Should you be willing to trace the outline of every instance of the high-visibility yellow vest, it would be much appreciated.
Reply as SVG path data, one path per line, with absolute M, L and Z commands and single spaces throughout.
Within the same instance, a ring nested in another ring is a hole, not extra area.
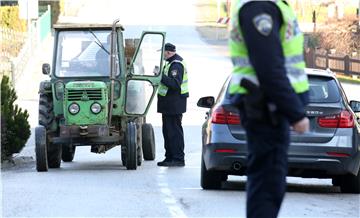
M 297 19 L 292 9 L 283 0 L 267 0 L 273 2 L 281 11 L 283 19 L 283 23 L 280 29 L 280 37 L 285 59 L 285 67 L 287 72 L 287 76 L 293 88 L 296 93 L 303 93 L 309 89 L 309 85 L 307 76 L 304 70 L 305 64 L 303 54 L 303 46 L 304 38 L 303 34 L 300 30 L 298 24 Z M 233 65 L 232 78 L 230 83 L 229 92 L 231 94 L 243 94 L 248 92 L 245 88 L 240 86 L 240 82 L 242 78 L 246 78 L 258 85 L 259 85 L 258 79 L 255 71 L 248 58 L 248 51 L 241 31 L 239 19 L 239 10 L 247 3 L 256 0 L 236 0 L 232 2 L 232 15 L 229 45 L 231 58 Z
M 183 61 L 175 60 L 171 62 L 166 61 L 165 65 L 164 66 L 164 75 L 168 76 L 169 70 L 172 63 L 178 63 L 182 64 L 184 71 L 181 86 L 181 94 L 186 94 L 189 92 L 188 87 L 188 78 L 187 71 L 185 65 L 185 64 Z M 165 85 L 161 83 L 160 84 L 158 91 L 158 94 L 161 96 L 166 96 L 168 89 L 169 88 Z

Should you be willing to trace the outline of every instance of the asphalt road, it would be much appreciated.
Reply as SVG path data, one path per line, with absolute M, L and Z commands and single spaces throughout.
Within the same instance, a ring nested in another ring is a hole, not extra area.
M 61 169 L 51 169 L 45 173 L 36 172 L 34 158 L 34 140 L 32 136 L 21 154 L 16 158 L 17 162 L 16 166 L 6 168 L 1 172 L 2 204 L 2 217 L 170 217 L 245 217 L 245 177 L 229 177 L 229 181 L 223 184 L 223 191 L 204 191 L 200 187 L 201 127 L 206 110 L 195 107 L 199 97 L 209 95 L 216 96 L 231 68 L 230 60 L 226 57 L 226 46 L 208 44 L 198 36 L 194 24 L 194 9 L 192 1 L 100 1 L 104 4 L 95 4 L 95 1 L 89 1 L 80 11 L 78 20 L 90 22 L 111 21 L 119 16 L 126 29 L 124 33 L 126 37 L 138 37 L 142 30 L 159 30 L 167 32 L 167 40 L 177 45 L 178 53 L 184 57 L 187 63 L 189 73 L 190 97 L 188 101 L 188 111 L 184 116 L 186 168 L 161 168 L 156 166 L 156 162 L 163 159 L 164 152 L 161 131 L 161 115 L 156 113 L 156 103 L 152 106 L 147 120 L 154 125 L 155 131 L 157 156 L 155 161 L 146 161 L 135 171 L 128 171 L 121 164 L 119 146 L 103 154 L 92 154 L 89 147 L 78 147 L 73 163 L 62 163 Z M 338 188 L 332 187 L 331 180 L 305 179 L 288 177 L 288 190 L 279 217 L 359 217 L 359 195 L 341 194 Z M 34 59 L 28 66 L 27 74 L 22 76 L 17 85 L 19 99 L 18 104 L 29 110 L 32 129 L 37 125 L 38 84 L 45 77 L 41 75 L 41 62 L 49 62 L 52 50 L 50 37 L 35 54 Z M 353 100 L 360 92 L 360 87 L 346 85 L 345 88 Z M 167 9 L 170 5 L 177 9 L 170 13 Z M 70 20 L 75 18 L 62 18 Z

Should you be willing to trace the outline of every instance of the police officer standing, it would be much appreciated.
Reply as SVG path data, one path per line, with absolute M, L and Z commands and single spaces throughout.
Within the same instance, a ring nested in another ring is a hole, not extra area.
M 308 90 L 309 86 L 307 77 L 304 71 L 305 65 L 303 58 L 303 35 L 299 29 L 298 23 L 294 13 L 286 1 L 280 0 L 267 0 L 262 1 L 250 0 L 234 0 L 232 4 L 232 24 L 229 43 L 230 55 L 234 66 L 229 89 L 232 103 L 239 108 L 241 120 L 247 135 L 248 152 L 246 189 L 247 193 L 247 217 L 256 217 L 260 218 L 277 217 L 286 189 L 287 161 L 287 153 L 290 142 L 290 127 L 299 134 L 307 131 L 309 127 L 309 121 L 306 116 L 304 108 L 308 101 Z
M 158 90 L 158 105 L 157 111 L 162 114 L 162 128 L 164 141 L 165 155 L 165 159 L 162 161 L 157 163 L 158 166 L 164 166 L 168 167 L 175 166 L 185 166 L 184 155 L 184 138 L 182 124 L 182 114 L 186 112 L 187 97 L 189 96 L 188 87 L 187 71 L 182 57 L 176 54 L 176 46 L 170 43 L 165 43 L 164 59 L 166 60 L 160 86 Z

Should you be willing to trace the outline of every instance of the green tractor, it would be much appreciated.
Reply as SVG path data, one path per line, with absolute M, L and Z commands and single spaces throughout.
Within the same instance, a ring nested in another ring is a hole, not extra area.
M 146 114 L 153 99 L 161 79 L 162 59 L 164 50 L 165 32 L 143 32 L 140 39 L 123 39 L 123 28 L 116 19 L 113 24 L 105 25 L 83 24 L 59 24 L 54 26 L 54 52 L 51 70 L 49 64 L 43 64 L 42 69 L 43 74 L 49 75 L 50 79 L 41 82 L 39 93 L 39 125 L 35 130 L 35 139 L 36 167 L 37 171 L 46 171 L 50 168 L 59 168 L 62 161 L 69 162 L 73 160 L 75 152 L 77 146 L 91 146 L 90 152 L 103 153 L 116 146 L 121 146 L 121 153 L 119 159 L 128 170 L 134 170 L 141 165 L 143 159 L 148 160 L 155 160 L 155 144 L 154 133 L 152 125 L 146 122 Z

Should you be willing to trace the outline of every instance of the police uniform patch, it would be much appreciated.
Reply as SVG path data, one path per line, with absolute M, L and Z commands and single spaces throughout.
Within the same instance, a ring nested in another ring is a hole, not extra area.
M 265 36 L 267 36 L 271 33 L 273 26 L 273 22 L 272 17 L 268 14 L 262 13 L 264 14 L 260 14 L 254 17 L 253 22 L 255 26 L 259 33 L 260 33 Z
M 171 73 L 172 76 L 175 77 L 176 77 L 178 73 L 177 70 L 172 70 Z

